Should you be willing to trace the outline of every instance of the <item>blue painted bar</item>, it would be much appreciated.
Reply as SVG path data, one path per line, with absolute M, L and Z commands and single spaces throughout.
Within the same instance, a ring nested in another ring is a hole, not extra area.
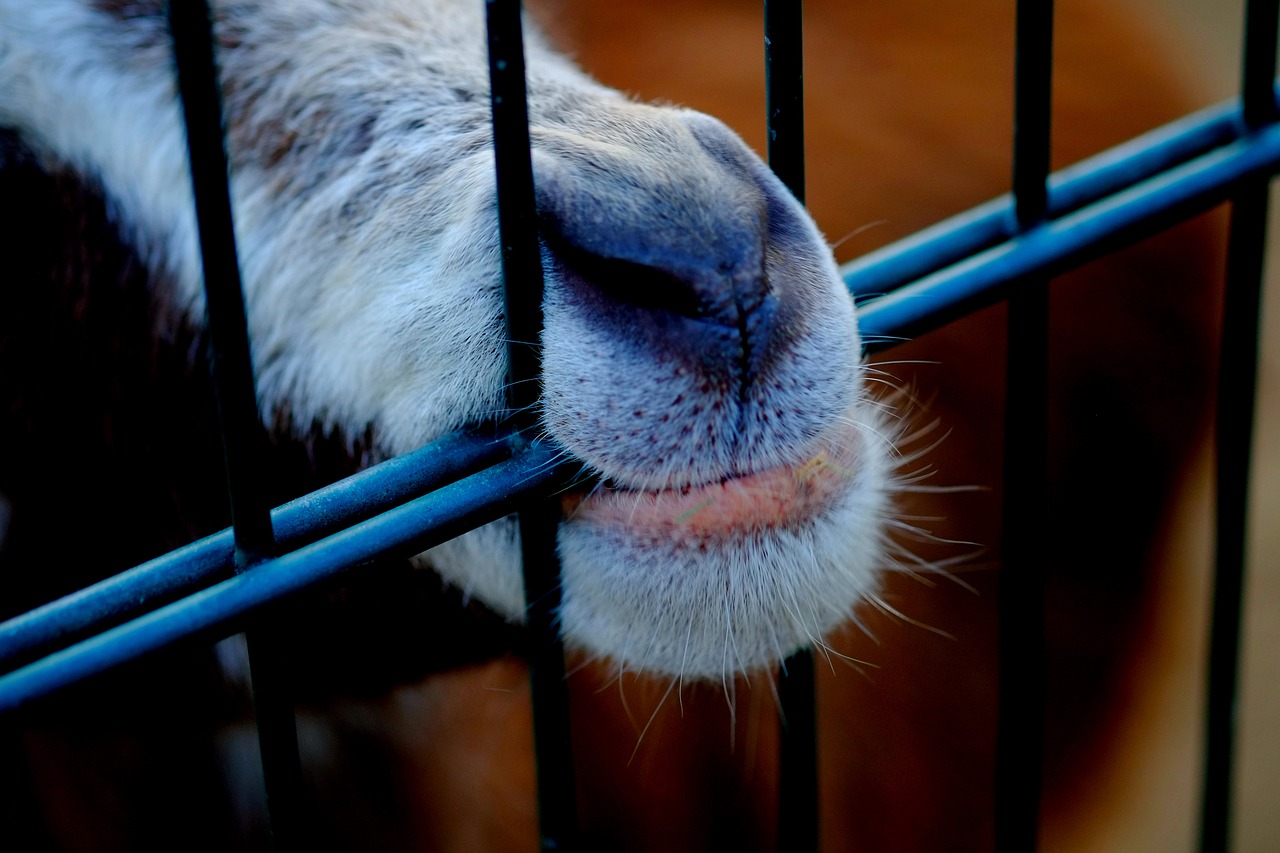
M 1241 182 L 1266 176 L 1280 169 L 1280 130 L 1273 126 L 1199 157 L 929 275 L 863 305 L 860 315 L 861 329 L 869 350 L 881 350 L 903 339 L 913 337 L 1006 296 L 1011 285 L 1033 273 L 1057 274 L 1078 266 L 1110 250 L 1160 230 L 1226 200 Z M 946 255 L 948 235 L 939 239 L 943 246 L 929 246 L 921 250 Z M 861 289 L 855 280 L 853 290 Z
M 0 624 L 0 664 L 81 635 L 92 628 L 100 629 L 231 575 L 235 547 L 230 527 L 224 530 Z M 510 457 L 512 438 L 461 432 L 449 435 L 421 449 L 370 468 L 272 510 L 272 521 L 281 546 L 294 549 L 351 523 L 368 518 L 494 462 Z
M 337 576 L 350 567 L 378 557 L 409 556 L 514 511 L 522 500 L 552 492 L 568 483 L 577 472 L 577 465 L 565 465 L 563 452 L 544 443 L 533 443 L 514 457 L 286 555 L 256 565 L 253 570 L 236 576 L 0 677 L 0 712 L 11 710 L 59 688 L 194 635 L 230 634 L 242 617 L 267 604 Z
M 1238 102 L 1231 101 L 1197 112 L 1066 168 L 1049 177 L 1048 218 L 1058 218 L 1239 138 L 1244 130 Z M 842 265 L 841 273 L 859 300 L 877 297 L 952 263 L 1013 237 L 1017 230 L 1012 196 L 1007 194 Z
M 1271 126 L 1199 157 L 1043 225 L 1022 237 L 991 247 L 974 257 L 940 268 L 932 265 L 922 279 L 864 305 L 859 320 L 870 350 L 884 349 L 896 341 L 940 325 L 974 307 L 996 301 L 1018 279 L 1038 270 L 1063 271 L 1097 256 L 1112 246 L 1154 231 L 1225 200 L 1241 181 L 1268 175 L 1280 169 L 1280 131 Z M 206 545 L 196 544 L 148 564 L 155 579 L 138 582 L 145 595 L 153 582 L 165 588 L 167 574 L 208 582 Z M 1180 121 L 1168 129 L 1184 127 L 1164 141 L 1172 151 L 1181 152 L 1191 141 L 1218 134 L 1222 128 L 1241 125 L 1238 108 L 1190 126 Z M 930 242 L 910 238 L 904 242 L 936 262 L 954 252 L 953 241 L 964 242 L 952 227 L 937 227 Z M 53 637 L 63 633 L 58 620 L 76 617 L 80 592 L 51 615 L 28 614 L 42 631 Z M 397 479 L 388 471 L 370 471 L 366 486 L 352 487 L 359 505 L 359 490 L 383 488 Z M 860 283 L 882 275 L 880 268 L 855 262 L 853 290 L 861 292 Z M 900 271 L 902 250 L 896 246 L 876 253 L 886 267 Z M 1145 165 L 1117 161 L 1100 166 L 1115 173 L 1145 173 Z M 6 686 L 7 706 L 21 701 L 25 688 Z M 58 680 L 62 685 L 99 670 L 77 664 L 76 675 Z M 131 658 L 129 654 L 100 657 L 103 667 Z M 983 218 L 986 205 L 956 219 L 963 221 Z M 1141 161 L 1161 154 L 1143 150 L 1134 155 Z M 4 632 L 28 618 L 20 617 L 0 627 Z M 335 509 L 332 521 L 339 523 L 348 510 Z M 0 649 L 15 635 L 0 632 Z M 496 490 L 486 497 L 493 503 L 505 498 Z M 433 448 L 423 448 L 421 459 L 433 458 Z M 1079 174 L 1070 183 L 1091 180 L 1087 174 Z M 97 639 L 109 645 L 124 641 Z M 352 557 L 357 561 L 368 558 L 366 554 Z

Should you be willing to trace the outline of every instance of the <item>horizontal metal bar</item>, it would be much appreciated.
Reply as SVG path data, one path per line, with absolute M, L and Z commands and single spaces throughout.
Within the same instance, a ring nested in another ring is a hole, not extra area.
M 954 264 L 865 304 L 860 310 L 860 326 L 868 350 L 878 350 L 941 325 L 1007 295 L 1008 286 L 1033 273 L 1055 275 L 1091 260 L 1104 252 L 1164 228 L 1225 200 L 1239 183 L 1273 173 L 1280 167 L 1280 130 L 1273 126 L 1206 154 Z
M 229 528 L 1 623 L 0 628 L 0 664 L 31 657 L 33 653 L 113 624 L 231 575 L 235 545 Z M 356 521 L 365 519 L 511 455 L 512 437 L 458 432 L 403 456 L 392 459 L 272 510 L 272 523 L 282 548 L 295 548 Z
M 515 511 L 522 500 L 549 493 L 571 481 L 578 473 L 577 465 L 565 464 L 563 451 L 535 441 L 511 459 L 495 465 L 281 557 L 260 563 L 252 569 L 40 660 L 0 678 L 0 712 L 11 710 L 61 687 L 196 634 L 229 633 L 238 619 L 261 607 L 336 576 L 351 567 L 381 557 L 407 557 Z
M 1049 177 L 1048 218 L 1061 217 L 1200 155 L 1239 139 L 1244 130 L 1238 101 L 1231 101 L 1194 113 L 1057 172 Z M 843 265 L 840 272 L 859 300 L 877 297 L 1010 238 L 1018 232 L 1012 195 L 1006 194 Z
M 859 319 L 869 349 L 882 349 L 907 336 L 938 325 L 975 306 L 997 300 L 1010 283 L 1032 272 L 1057 272 L 1084 261 L 1116 242 L 1133 238 L 1138 229 L 1152 231 L 1223 200 L 1240 181 L 1274 172 L 1280 165 L 1280 129 L 1267 128 L 1128 188 L 1118 195 L 1100 200 L 968 259 L 931 273 L 908 286 L 864 304 Z M 79 615 L 80 601 L 111 602 L 107 610 L 119 606 L 135 611 L 153 597 L 168 595 L 207 580 L 228 565 L 207 541 L 172 553 L 105 583 L 107 592 L 88 590 L 0 626 L 0 657 L 15 635 L 31 630 L 42 637 L 36 645 L 67 634 L 61 620 L 82 627 L 106 615 Z M 1183 120 L 1144 138 L 1161 140 L 1164 152 L 1136 141 L 1092 160 L 1094 170 L 1113 182 L 1116 175 L 1143 175 L 1151 161 L 1180 156 L 1240 124 L 1238 106 L 1234 110 L 1218 108 L 1194 121 Z M 987 218 L 1000 206 L 997 200 L 932 229 L 933 241 L 911 238 L 846 267 L 859 293 L 863 282 L 900 277 L 907 248 L 937 262 L 951 253 L 948 247 L 970 224 Z M 1080 188 L 1102 180 L 1081 167 L 1059 174 L 1053 182 L 1068 199 L 1088 196 Z M 419 456 L 407 457 L 383 465 L 410 468 L 409 458 L 430 460 L 436 451 L 424 447 Z M 510 499 L 495 491 L 487 499 L 508 506 Z M 335 511 L 329 522 L 340 523 L 348 510 Z M 1129 150 L 1132 162 L 1121 159 L 1115 152 Z M 360 502 L 359 487 L 353 486 L 355 504 Z M 381 472 L 368 482 L 381 482 Z M 216 547 L 229 554 L 229 544 Z M 96 670 L 82 669 L 79 677 Z

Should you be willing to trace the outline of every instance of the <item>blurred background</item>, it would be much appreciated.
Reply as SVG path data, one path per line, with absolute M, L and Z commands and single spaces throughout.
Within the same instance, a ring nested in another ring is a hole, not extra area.
M 1280 649 L 1280 490 L 1280 219 L 1273 182 L 1270 250 L 1262 319 L 1262 349 L 1258 389 L 1244 638 L 1237 778 L 1235 846 L 1236 851 L 1280 851 Z M 1191 849 L 1185 825 L 1196 813 L 1194 797 L 1198 788 L 1199 739 L 1195 732 L 1202 716 L 1195 695 L 1199 672 L 1188 678 L 1185 699 L 1175 695 L 1169 705 L 1169 718 L 1181 717 L 1166 766 L 1144 768 L 1151 784 L 1152 826 L 1167 825 L 1169 833 L 1130 847 L 1127 838 L 1116 838 L 1108 849 Z M 1238 87 L 1243 0 L 1150 0 L 1153 12 L 1166 15 L 1193 51 L 1186 64 L 1204 69 L 1203 90 L 1209 102 L 1233 97 Z M 1188 639 L 1203 637 L 1204 625 L 1188 625 Z
M 953 45 L 986 39 L 991 29 L 1006 26 L 1014 3 L 911 5 L 922 15 L 946 16 L 950 29 L 915 52 L 906 38 L 851 40 L 822 23 L 830 4 L 806 4 L 807 83 L 811 106 L 806 118 L 811 157 L 825 134 L 839 136 L 844 151 L 809 172 L 809 203 L 843 262 L 933 222 L 939 207 L 952 214 L 991 197 L 990 188 L 964 184 L 971 171 L 1007 175 L 1007 102 L 987 99 L 1007 84 L 989 76 L 972 97 L 951 79 L 959 61 L 995 78 L 1007 72 L 1006 57 Z M 1134 712 L 1116 724 L 1114 769 L 1073 793 L 1075 808 L 1045 816 L 1046 851 L 1173 851 L 1197 848 L 1211 545 L 1210 465 L 1206 460 L 1197 472 L 1198 500 L 1176 519 L 1179 536 L 1159 604 L 1169 614 L 1155 652 L 1137 664 L 1142 685 L 1127 698 Z M 1244 0 L 1129 0 L 1111 5 L 1117 12 L 1131 12 L 1152 39 L 1144 43 L 1081 23 L 1108 4 L 1059 0 L 1059 55 L 1098 56 L 1110 49 L 1134 51 L 1128 67 L 1150 78 L 1112 80 L 1080 71 L 1079 62 L 1057 79 L 1055 98 L 1078 104 L 1075 113 L 1057 116 L 1055 169 L 1099 149 L 1073 149 L 1071 139 L 1120 140 L 1132 133 L 1115 119 L 1146 130 L 1173 118 L 1143 99 L 1147 79 L 1155 92 L 1172 79 L 1198 108 L 1236 96 Z M 1280 255 L 1271 254 L 1264 307 L 1242 676 L 1233 849 L 1250 853 L 1280 850 L 1280 526 L 1280 314 Z M 726 30 L 725 0 L 710 0 L 651 41 L 651 49 L 622 54 L 646 34 L 636 24 L 597 27 L 585 41 L 568 14 L 559 33 L 552 13 L 551 32 L 574 48 L 588 69 L 621 88 L 698 107 L 728 120 L 759 150 L 764 134 L 755 115 L 736 121 L 725 109 L 725 93 L 738 84 L 741 50 L 725 47 L 754 37 L 756 22 L 743 19 L 744 34 Z M 907 180 L 881 200 L 876 217 L 841 222 L 838 208 L 867 184 L 867 163 L 887 162 L 894 156 L 929 167 L 950 164 L 951 176 L 915 187 Z M 898 14 L 873 3 L 852 3 L 846 15 L 872 34 Z M 825 82 L 848 105 L 835 117 L 811 107 Z M 886 68 L 923 70 L 925 83 L 900 84 Z M 1109 106 L 1079 110 L 1087 90 L 1105 95 Z M 540 5 L 582 13 L 587 6 L 567 0 L 546 0 Z M 821 61 L 845 74 L 839 88 L 823 79 Z M 955 131 L 938 138 L 920 127 L 944 125 Z M 894 96 L 868 90 L 876 86 L 904 88 Z M 863 110 L 878 97 L 887 107 L 880 113 Z M 942 30 L 921 16 L 910 25 Z M 626 16 L 646 4 L 622 2 Z M 1274 210 L 1271 219 L 1274 246 L 1280 217 Z
M 1006 27 L 1014 4 L 1005 0 L 988 4 L 960 0 L 878 3 L 873 0 L 844 0 L 840 3 L 810 3 L 815 12 L 838 10 L 865 25 L 866 42 L 851 49 L 840 33 L 813 22 L 805 37 L 816 56 L 847 63 L 845 76 L 834 77 L 838 100 L 847 114 L 833 117 L 814 109 L 809 115 L 810 138 L 837 135 L 841 155 L 833 170 L 810 171 L 810 201 L 843 262 L 992 196 L 990 185 L 969 179 L 982 170 L 1001 187 L 1007 173 L 1008 60 L 1006 32 L 994 37 L 1002 50 L 987 50 L 982 41 L 994 27 Z M 1211 519 L 1208 488 L 1211 471 L 1205 462 L 1194 476 L 1198 499 L 1175 518 L 1179 535 L 1171 561 L 1177 566 L 1160 585 L 1157 597 L 1163 618 L 1149 654 L 1121 671 L 1130 678 L 1117 688 L 1131 713 L 1099 720 L 1113 728 L 1104 742 L 1107 764 L 1094 775 L 1087 759 L 1068 766 L 1085 780 L 1058 793 L 1058 807 L 1046 815 L 1044 849 L 1050 853 L 1195 850 L 1199 808 L 1207 623 L 1210 583 Z M 1273 211 L 1268 296 L 1264 305 L 1246 606 L 1233 849 L 1247 853 L 1280 851 L 1280 635 L 1280 385 L 1280 211 Z M 1061 53 L 1081 55 L 1088 44 L 1096 55 L 1114 43 L 1116 50 L 1146 51 L 1127 64 L 1137 71 L 1152 70 L 1152 79 L 1175 77 L 1194 106 L 1207 106 L 1235 96 L 1244 0 L 1058 0 L 1063 19 Z M 639 11 L 657 0 L 613 0 L 608 4 L 578 3 L 582 15 L 616 15 L 598 26 L 591 37 L 595 57 L 580 43 L 582 63 L 608 81 L 637 80 L 653 87 L 646 95 L 692 104 L 727 118 L 716 101 L 717 87 L 740 86 L 741 55 L 757 56 L 758 21 L 742 20 L 742 32 L 722 30 L 724 44 L 706 36 L 716 28 L 698 28 L 701 9 L 709 22 L 718 8 L 760 9 L 744 0 L 709 0 L 677 9 L 685 16 L 680 27 L 663 26 L 650 51 L 625 52 L 629 42 L 641 40 Z M 910 609 L 910 614 L 964 638 L 959 642 L 935 638 L 908 625 L 883 624 L 876 630 L 887 637 L 882 654 L 922 647 L 935 655 L 935 670 L 954 675 L 957 667 L 937 665 L 966 648 L 981 655 L 991 632 L 953 630 L 950 607 L 968 608 L 977 623 L 988 627 L 992 598 L 943 585 L 937 596 L 940 615 Z M 855 197 L 871 163 L 889 160 L 894 147 L 948 176 L 910 181 L 875 175 L 887 188 L 873 213 L 857 212 L 852 221 L 841 221 L 836 209 L 820 209 L 830 195 Z M 517 703 L 504 711 L 515 719 L 484 719 L 473 710 L 502 690 L 519 697 L 524 675 L 518 667 L 506 666 L 509 684 L 490 672 L 472 683 L 476 691 L 447 706 L 459 715 L 440 730 L 454 732 L 470 723 L 483 732 L 522 735 L 524 705 Z M 1059 122 L 1098 123 L 1083 130 L 1095 140 L 1119 141 L 1137 130 L 1120 127 L 1116 115 L 1141 131 L 1180 113 L 1142 115 L 1145 78 L 1124 81 L 1137 96 L 1114 95 L 1108 111 L 1079 110 Z M 912 53 L 910 45 L 877 40 L 876 17 L 910 16 L 910 8 L 932 13 L 949 6 L 931 19 L 939 40 Z M 1105 9 L 1110 1 L 1117 9 L 1134 10 L 1156 39 L 1142 43 L 1087 28 L 1076 13 L 1079 8 Z M 888 714 L 873 704 L 888 693 L 889 670 L 886 666 L 874 688 L 846 676 L 867 704 L 853 706 L 888 732 L 906 713 Z M 440 768 L 475 767 L 475 752 L 460 749 L 447 764 L 414 740 L 416 771 L 423 779 L 448 778 Z M 964 99 L 965 89 L 949 90 L 957 59 L 948 52 L 956 45 L 962 59 L 974 61 L 990 99 Z M 659 742 L 656 733 L 636 751 L 636 737 L 624 727 L 621 735 L 604 729 L 630 770 L 630 756 L 642 755 L 630 777 L 635 781 L 647 750 Z M 1088 104 L 1083 86 L 1089 82 L 1109 97 L 1122 88 L 1099 74 L 1092 79 L 1063 75 L 1059 92 Z M 935 771 L 917 772 L 902 762 L 899 773 L 928 783 L 963 806 L 960 789 Z M 577 35 L 571 15 L 555 22 L 555 10 L 574 8 L 574 0 L 540 0 L 552 11 L 551 30 L 572 46 Z M 919 725 L 944 742 L 951 731 L 944 727 L 967 708 L 961 700 Z M 879 93 L 886 115 L 860 113 L 857 86 L 883 85 Z M 757 102 L 739 128 L 758 149 L 764 141 Z M 926 74 L 905 97 L 895 94 L 900 69 L 919 69 Z M 840 781 L 868 808 L 856 781 L 878 772 L 866 763 Z M 979 786 L 985 768 L 956 760 L 964 786 Z M 441 691 L 424 688 L 416 695 L 428 706 L 449 690 L 450 676 L 440 678 Z M 1057 151 L 1059 167 L 1093 151 L 1062 146 Z M 405 719 L 417 721 L 424 712 L 400 695 Z M 975 586 L 992 586 L 994 572 L 969 574 Z M 959 472 L 949 482 L 986 482 L 984 476 Z M 684 79 L 685 89 L 665 88 L 663 74 Z M 942 122 L 956 128 L 956 138 L 931 133 Z M 533 839 L 522 827 L 506 828 L 522 843 Z M 374 726 L 353 713 L 353 728 L 372 731 Z M 907 680 L 928 681 L 918 670 L 901 668 Z M 952 822 L 943 827 L 962 845 L 963 832 Z M 752 46 L 743 53 L 724 47 L 735 39 Z M 1000 362 L 967 362 L 957 357 L 961 370 Z M 665 802 L 663 818 L 672 823 L 680 816 Z M 856 135 L 838 137 L 848 116 Z M 1090 639 L 1106 655 L 1108 636 Z M 898 799 L 925 798 L 916 787 Z M 521 745 L 501 744 L 522 759 Z M 1132 621 L 1142 624 L 1149 614 L 1134 613 Z M 972 130 L 961 128 L 959 118 L 969 119 Z M 821 85 L 820 74 L 812 74 L 812 87 Z M 678 719 L 675 728 L 687 728 L 692 724 Z M 974 691 L 990 693 L 984 681 Z M 444 711 L 426 710 L 443 719 Z M 869 740 L 892 738 L 878 733 Z M 692 73 L 695 59 L 704 63 Z

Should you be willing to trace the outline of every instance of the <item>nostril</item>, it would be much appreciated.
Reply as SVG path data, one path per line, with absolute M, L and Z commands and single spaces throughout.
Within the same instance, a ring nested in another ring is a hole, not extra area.
M 587 299 L 602 299 L 619 308 L 640 308 L 736 329 L 744 312 L 763 299 L 770 287 L 764 271 L 769 233 L 767 195 L 750 172 L 739 165 L 717 161 L 681 124 L 656 133 L 645 150 L 623 149 L 606 141 L 550 135 L 533 151 L 539 228 L 550 263 Z
M 711 313 L 711 308 L 699 294 L 694 284 L 667 270 L 627 260 L 602 256 L 566 245 L 555 245 L 560 241 L 544 239 L 556 265 L 566 278 L 591 288 L 615 304 L 654 311 L 662 311 L 693 319 L 704 319 Z

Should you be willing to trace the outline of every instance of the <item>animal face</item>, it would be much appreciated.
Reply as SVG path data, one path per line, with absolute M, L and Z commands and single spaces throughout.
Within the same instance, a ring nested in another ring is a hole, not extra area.
M 628 669 L 710 678 L 769 665 L 840 624 L 876 583 L 891 452 L 879 411 L 863 392 L 854 309 L 821 236 L 801 206 L 729 129 L 698 112 L 639 104 L 590 80 L 534 36 L 528 50 L 532 152 L 546 282 L 541 421 L 548 436 L 598 475 L 600 485 L 567 497 L 558 541 L 563 562 L 562 630 L 570 643 Z M 374 437 L 375 455 L 395 455 L 502 412 L 505 355 L 486 61 L 480 4 L 461 0 L 337 2 L 216 3 L 235 203 L 259 390 L 269 423 Z M 181 128 L 160 4 L 57 1 L 32 10 L 2 4 L 0 117 L 42 155 L 96 178 L 160 281 L 158 329 L 201 323 L 202 307 Z M 502 521 L 419 557 L 453 584 L 515 621 L 524 608 L 514 525 Z
M 550 436 L 597 471 L 603 483 L 584 497 L 569 499 L 560 535 L 564 585 L 562 622 L 567 640 L 629 666 L 671 674 L 713 677 L 770 664 L 846 620 L 853 604 L 874 585 L 888 450 L 860 386 L 858 339 L 850 302 L 820 237 L 798 204 L 734 135 L 703 115 L 616 102 L 607 116 L 630 137 L 624 145 L 590 129 L 544 133 L 535 117 L 534 162 L 547 270 L 543 421 Z M 459 582 L 481 583 L 472 566 L 455 567 L 448 545 L 439 564 Z M 509 599 L 503 610 L 516 613 L 521 600 Z
M 809 219 L 728 131 L 689 110 L 641 105 L 595 83 L 529 35 L 532 134 L 546 278 L 542 430 L 596 472 L 599 485 L 563 496 L 564 630 L 574 645 L 613 664 L 569 678 L 584 821 L 604 847 L 675 850 L 771 844 L 777 804 L 774 695 L 768 689 L 680 690 L 675 673 L 708 677 L 765 665 L 842 620 L 859 597 L 873 602 L 831 645 L 862 668 L 819 667 L 823 840 L 869 849 L 991 849 L 994 755 L 1003 406 L 1004 316 L 994 307 L 894 350 L 948 437 L 914 463 L 989 489 L 957 495 L 904 482 L 887 521 L 896 421 L 867 400 L 852 311 Z M 505 362 L 485 66 L 479 0 L 223 0 L 216 8 L 236 208 L 261 400 L 281 455 L 332 456 L 318 480 L 502 413 Z M 0 506 L 13 508 L 0 559 L 0 610 L 17 612 L 225 524 L 217 446 L 190 437 L 213 418 L 201 386 L 201 295 L 169 41 L 158 0 L 0 0 L 0 206 L 10 211 L 0 292 Z M 1156 602 L 1193 599 L 1183 518 L 1208 417 L 1221 259 L 1215 223 L 1200 221 L 1053 283 L 1048 524 L 1042 556 L 1049 621 L 1045 834 L 1064 813 L 1115 814 L 1114 803 L 1156 800 L 1121 784 L 1147 757 L 1104 762 L 1147 743 L 1175 660 L 1194 663 L 1195 614 Z M 362 797 L 439 840 L 489 831 L 485 849 L 517 849 L 535 836 L 524 667 L 505 659 L 384 694 L 388 683 L 499 652 L 505 635 L 443 616 L 434 575 L 397 566 L 356 574 L 340 595 L 377 592 L 350 623 L 332 609 L 288 625 L 299 654 L 304 746 L 322 742 L 334 787 L 317 832 L 363 850 L 377 834 L 351 817 Z M 1013 24 L 1007 3 L 916 0 L 880 3 L 806 2 L 809 204 L 849 258 L 1006 191 Z M 173 786 L 174 777 L 222 780 L 208 744 L 226 742 L 226 711 L 186 658 L 157 677 L 105 679 L 96 693 L 71 693 L 60 732 L 27 731 L 8 773 L 51 813 L 88 815 L 54 827 L 125 849 L 225 820 L 222 787 Z M 550 1 L 548 22 L 586 67 L 619 88 L 700 105 L 748 135 L 760 129 L 759 6 L 710 0 Z M 1074 0 L 1055 12 L 1054 162 L 1065 165 L 1185 113 L 1193 105 L 1144 13 L 1131 21 L 1120 4 Z M 503 521 L 418 558 L 513 621 L 523 610 L 514 525 Z M 924 562 L 949 560 L 961 539 L 990 547 L 957 584 L 922 585 L 907 572 L 874 580 L 884 527 L 910 540 L 915 518 L 947 541 L 917 544 Z M 374 738 L 398 765 L 371 770 L 362 750 Z M 332 693 L 373 688 L 378 700 L 333 703 Z M 611 678 L 622 667 L 661 672 L 664 679 Z M 1121 713 L 1140 694 L 1154 718 Z M 187 679 L 203 681 L 196 699 L 183 702 Z M 281 500 L 319 482 L 281 485 Z M 356 745 L 347 762 L 327 745 Z

